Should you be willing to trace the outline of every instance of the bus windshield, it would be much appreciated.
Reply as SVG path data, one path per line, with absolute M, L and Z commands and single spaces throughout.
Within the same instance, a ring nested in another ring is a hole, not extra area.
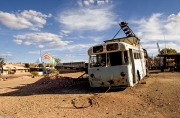
M 106 67 L 110 66 L 114 66 L 126 64 L 128 63 L 128 56 L 127 51 L 119 51 L 117 52 L 113 52 L 100 54 L 92 55 L 90 57 L 90 63 L 89 61 L 90 65 L 90 68 L 95 67 L 103 67 L 107 66 Z

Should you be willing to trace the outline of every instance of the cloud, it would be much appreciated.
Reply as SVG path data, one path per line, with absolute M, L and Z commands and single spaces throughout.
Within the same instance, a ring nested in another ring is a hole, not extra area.
M 105 1 L 99 0 L 97 2 L 98 5 L 101 5 L 105 3 Z
M 43 33 L 29 33 L 21 35 L 15 35 L 14 38 L 15 38 L 14 42 L 18 44 L 21 44 L 23 39 L 24 40 L 26 41 L 23 43 L 27 45 L 34 44 L 41 42 L 46 43 L 47 46 L 65 46 L 72 42 L 73 41 L 63 41 L 61 40 L 61 36 L 59 35 L 54 34 L 45 32 Z
M 97 37 L 91 36 L 92 37 L 88 37 L 96 42 L 102 42 L 102 39 L 104 39 L 104 37 L 96 36 Z
M 60 13 L 56 19 L 59 23 L 67 29 L 70 30 L 87 30 L 102 31 L 108 29 L 113 25 L 116 24 L 115 20 L 117 16 L 111 11 L 111 8 L 113 7 L 107 6 L 103 8 L 95 8 L 91 9 L 87 8 L 80 8 L 76 10 L 74 9 L 63 11 Z
M 87 44 L 73 44 L 66 46 L 62 47 L 58 47 L 50 49 L 46 49 L 43 51 L 67 51 L 65 52 L 70 51 L 72 52 L 75 51 L 77 52 L 78 51 L 82 51 L 83 50 L 84 52 L 84 49 L 87 53 L 88 48 L 89 48 L 94 45 L 96 45 L 94 43 L 90 44 L 91 43 Z
M 28 41 L 24 42 L 25 45 L 31 45 L 32 43 Z
M 71 32 L 68 30 L 61 30 L 60 33 L 61 36 L 66 36 Z
M 23 29 L 28 28 L 32 30 L 39 30 L 39 28 L 43 28 L 43 25 L 47 24 L 46 23 L 46 19 L 52 16 L 51 14 L 46 15 L 41 13 L 42 12 L 38 12 L 33 10 L 26 11 L 28 10 L 25 10 L 21 12 L 17 12 L 16 14 L 4 12 L 2 11 L 0 11 L 0 22 L 7 27 L 13 29 Z
M 89 6 L 90 4 L 91 3 L 87 0 L 84 0 L 83 4 L 84 2 L 84 5 Z
M 75 56 L 71 55 L 66 54 L 65 57 L 66 58 L 71 58 Z
M 82 1 L 80 0 L 76 2 L 78 3 L 77 4 L 82 7 L 83 5 Z
M 44 33 L 29 33 L 21 35 L 18 35 L 14 36 L 14 38 L 19 39 L 23 39 L 33 42 L 43 42 L 41 41 L 46 42 L 56 40 L 61 40 L 61 39 L 58 35 L 46 32 Z
M 0 22 L 6 26 L 13 29 L 22 29 L 30 27 L 31 27 L 33 26 L 34 25 L 25 19 L 21 17 L 19 18 L 17 18 L 19 17 L 14 14 L 12 14 L 0 11 Z
M 88 56 L 88 54 L 77 54 L 80 56 Z
M 0 57 L 12 57 L 13 55 L 9 52 L 5 54 L 0 54 Z
M 75 52 L 85 49 L 87 50 L 90 46 L 92 44 L 76 44 L 74 45 L 70 45 L 65 48 L 65 50 L 75 51 L 73 50 L 77 51 Z
M 27 53 L 29 54 L 40 54 L 40 51 L 31 51 L 29 52 Z
M 12 40 L 17 44 L 22 44 L 22 40 Z
M 83 6 L 92 6 L 101 5 L 109 3 L 109 0 L 78 0 L 77 3 L 78 5 L 82 7 Z
M 163 15 L 158 13 L 157 14 L 153 14 L 149 19 L 142 18 L 142 19 L 135 22 L 134 23 L 138 24 L 137 33 L 135 34 L 139 37 L 143 37 L 143 39 L 148 39 L 144 41 L 146 42 L 154 40 L 156 41 L 157 40 L 161 37 L 163 36 L 163 23 L 160 19 L 160 17 Z M 149 38 L 150 40 L 148 40 Z
M 135 27 L 137 33 L 135 33 L 141 40 L 142 43 L 145 49 L 146 47 L 150 52 L 151 53 L 158 53 L 157 47 L 156 43 L 158 42 L 160 46 L 161 49 L 165 48 L 165 42 L 167 48 L 171 48 L 175 49 L 180 52 L 180 46 L 179 48 L 180 42 L 180 31 L 179 33 L 180 27 L 180 13 L 176 14 L 178 15 L 172 14 L 167 17 L 160 13 L 154 13 L 148 18 L 142 18 L 132 22 L 135 23 L 137 27 Z
M 50 42 L 46 45 L 49 46 L 66 46 L 73 41 L 52 41 L 54 42 Z
M 44 48 L 44 45 L 38 45 L 38 48 Z
M 180 13 L 176 14 L 178 15 L 172 14 L 168 17 L 168 22 L 169 23 L 165 24 L 166 31 L 175 36 L 178 38 L 180 33 L 179 31 L 180 29 Z
M 164 37 L 165 37 L 167 41 L 178 41 L 179 43 L 180 31 L 179 33 L 180 27 L 180 13 L 177 14 L 179 15 L 175 15 L 173 14 L 168 17 L 164 17 L 163 14 L 157 13 L 155 14 L 154 14 L 149 18 L 143 18 L 135 22 L 134 23 L 138 24 L 137 31 L 137 36 L 143 39 L 144 39 L 143 42 L 156 41 L 164 41 Z
M 180 13 L 176 14 L 178 15 L 172 14 L 168 17 L 168 21 L 169 20 L 173 22 L 180 22 Z

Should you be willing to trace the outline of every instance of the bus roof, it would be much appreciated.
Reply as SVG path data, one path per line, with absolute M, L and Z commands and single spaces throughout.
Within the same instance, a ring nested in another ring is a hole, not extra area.
M 126 37 L 114 39 L 104 41 L 105 43 L 112 42 L 123 42 L 127 43 L 131 45 L 139 45 L 140 43 L 140 39 L 139 38 L 135 36 L 130 36 L 132 37 Z

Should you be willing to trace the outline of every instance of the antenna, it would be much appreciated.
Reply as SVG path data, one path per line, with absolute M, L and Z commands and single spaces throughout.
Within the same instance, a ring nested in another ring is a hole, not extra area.
M 42 60 L 41 49 L 40 50 L 40 55 L 41 61 L 40 59 L 41 63 L 43 63 Z
M 163 53 L 167 54 L 166 43 L 165 35 L 164 34 L 165 46 L 165 51 L 164 49 L 165 52 Z
M 157 41 L 157 46 L 159 54 L 161 54 L 160 49 L 158 42 Z

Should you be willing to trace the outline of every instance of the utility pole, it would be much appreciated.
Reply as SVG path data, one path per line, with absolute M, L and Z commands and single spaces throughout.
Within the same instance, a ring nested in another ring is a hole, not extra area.
M 7 63 L 7 53 L 6 55 L 6 65 Z
M 42 62 L 41 52 L 41 48 L 40 50 L 40 56 L 41 60 L 40 60 L 42 64 Z
M 164 35 L 165 47 L 165 54 L 167 54 L 166 46 L 166 42 L 165 35 Z
M 165 46 L 165 54 L 167 54 L 166 43 L 165 35 L 164 34 Z M 163 60 L 164 64 L 164 68 L 166 68 L 166 58 L 165 56 Z
M 44 65 L 42 61 L 41 52 L 41 48 L 40 50 L 40 62 L 42 65 L 43 71 L 43 75 L 45 72 Z

